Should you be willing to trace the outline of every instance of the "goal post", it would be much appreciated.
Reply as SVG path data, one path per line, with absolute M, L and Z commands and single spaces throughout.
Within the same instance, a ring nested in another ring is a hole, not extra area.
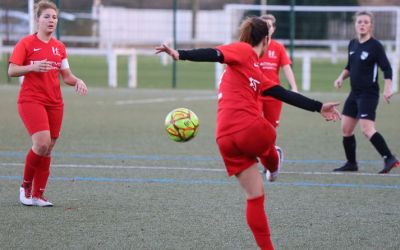
M 356 12 L 362 10 L 367 10 L 372 12 L 375 16 L 374 34 L 384 45 L 393 69 L 393 89 L 397 92 L 399 88 L 400 43 L 400 6 L 294 6 L 293 10 L 296 14 L 296 35 L 293 42 L 296 49 L 294 51 L 294 58 L 302 59 L 303 63 L 309 64 L 302 67 L 303 71 L 302 89 L 306 91 L 310 89 L 311 74 L 312 70 L 311 65 L 311 61 L 316 58 L 325 58 L 330 59 L 332 63 L 336 62 L 337 58 L 346 58 L 347 48 L 348 42 L 355 37 L 353 17 Z M 225 37 L 225 42 L 228 43 L 238 39 L 239 26 L 244 17 L 251 15 L 259 15 L 265 11 L 276 16 L 278 26 L 277 31 L 273 37 L 287 46 L 290 44 L 290 24 L 289 19 L 292 8 L 288 5 L 261 5 L 227 4 L 224 8 L 226 26 Z M 311 51 L 316 49 L 314 48 L 325 49 L 325 53 L 315 53 Z

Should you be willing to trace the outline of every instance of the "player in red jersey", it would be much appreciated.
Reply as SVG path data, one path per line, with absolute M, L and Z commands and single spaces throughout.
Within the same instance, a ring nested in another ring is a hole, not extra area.
M 35 19 L 37 23 L 38 31 L 21 39 L 16 45 L 10 58 L 9 63 L 8 76 L 13 77 L 24 76 L 18 99 L 18 112 L 32 140 L 32 146 L 26 158 L 23 180 L 20 190 L 20 201 L 23 205 L 32 206 L 53 206 L 45 197 L 44 194 L 50 171 L 51 152 L 59 136 L 63 117 L 63 100 L 58 77 L 61 73 L 63 81 L 67 84 L 75 87 L 76 92 L 81 95 L 87 95 L 87 88 L 84 82 L 72 74 L 68 63 L 65 45 L 51 36 L 57 27 L 58 15 L 58 9 L 54 3 L 43 0 L 37 3 Z
M 170 55 L 174 60 L 183 60 L 217 62 L 228 64 L 219 85 L 218 98 L 216 140 L 229 176 L 236 176 L 246 195 L 246 214 L 247 222 L 259 247 L 263 250 L 269 250 L 274 249 L 270 236 L 270 232 L 264 206 L 264 187 L 262 177 L 258 170 L 257 163 L 259 158 L 265 167 L 272 171 L 278 166 L 265 165 L 265 158 L 271 150 L 275 150 L 274 144 L 276 135 L 274 126 L 261 116 L 258 105 L 258 101 L 260 94 L 273 96 L 285 102 L 307 110 L 320 112 L 323 117 L 328 120 L 336 120 L 340 118 L 340 114 L 336 109 L 337 103 L 321 103 L 285 89 L 265 77 L 260 69 L 259 58 L 263 53 L 268 40 L 268 30 L 266 22 L 259 18 L 255 17 L 245 19 L 240 28 L 240 42 L 219 46 L 215 48 L 187 50 L 175 50 L 170 48 L 165 44 L 156 48 L 156 53 L 164 52 Z
M 290 86 L 292 91 L 298 92 L 298 90 L 294 75 L 291 66 L 291 61 L 287 54 L 284 45 L 271 38 L 276 29 L 276 20 L 274 16 L 270 14 L 267 15 L 262 15 L 260 18 L 266 21 L 269 28 L 269 39 L 266 51 L 259 61 L 260 63 L 260 68 L 266 77 L 275 82 L 280 83 L 280 69 L 282 68 L 284 75 Z M 260 108 L 263 115 L 276 129 L 279 125 L 282 108 L 282 102 L 270 96 L 260 97 Z M 271 152 L 271 157 L 268 158 L 273 161 L 271 163 L 278 161 L 279 163 L 278 171 L 271 173 L 265 169 L 266 179 L 273 182 L 278 176 L 283 158 L 283 150 L 277 146 L 277 152 Z
M 271 38 L 276 29 L 276 20 L 274 16 L 270 14 L 261 16 L 261 18 L 267 22 L 269 29 L 269 40 L 266 51 L 259 61 L 260 63 L 260 68 L 263 72 L 267 78 L 274 82 L 281 83 L 279 74 L 281 68 L 290 86 L 292 91 L 298 92 L 298 90 L 293 71 L 292 72 L 291 63 L 292 63 L 286 52 L 285 47 L 281 43 Z M 282 103 L 281 101 L 269 96 L 261 97 L 262 110 L 264 117 L 275 127 L 279 127 L 280 116 L 282 108 Z

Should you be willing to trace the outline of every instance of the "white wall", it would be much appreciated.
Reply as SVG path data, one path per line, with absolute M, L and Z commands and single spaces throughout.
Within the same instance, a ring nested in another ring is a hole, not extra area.
M 130 9 L 115 7 L 101 7 L 99 22 L 100 26 L 99 30 L 100 36 L 103 46 L 109 41 L 116 45 L 158 44 L 167 40 L 171 42 L 173 35 L 173 10 Z M 226 25 L 223 10 L 215 10 L 211 11 L 199 11 L 197 16 L 198 20 L 197 32 L 198 36 L 196 40 L 199 42 L 223 43 L 226 30 Z M 179 10 L 177 13 L 177 40 L 181 43 L 187 43 L 192 41 L 191 35 L 192 19 L 192 15 L 190 10 Z

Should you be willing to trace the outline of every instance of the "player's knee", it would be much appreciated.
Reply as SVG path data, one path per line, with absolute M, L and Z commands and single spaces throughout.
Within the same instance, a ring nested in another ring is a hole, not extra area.
M 264 190 L 258 189 L 260 190 L 253 190 L 249 192 L 246 192 L 246 195 L 247 199 L 254 199 L 264 195 Z
M 342 131 L 342 136 L 345 137 L 349 137 L 353 135 L 353 132 L 347 131 Z
M 371 138 L 376 131 L 374 128 L 363 128 L 361 129 L 363 134 L 363 135 L 369 139 L 370 138 Z
M 342 129 L 342 134 L 344 137 L 348 137 L 353 135 L 354 134 L 354 130 L 352 129 Z
M 49 157 L 51 156 L 52 151 L 54 147 L 54 143 L 51 143 L 47 150 L 47 151 L 44 156 Z
M 352 136 L 354 132 L 354 129 L 349 127 L 342 127 L 342 135 L 345 137 Z
M 38 155 L 45 156 L 47 155 L 50 148 L 50 141 L 42 140 L 44 141 L 38 141 L 34 143 L 33 147 L 34 153 L 35 151 Z

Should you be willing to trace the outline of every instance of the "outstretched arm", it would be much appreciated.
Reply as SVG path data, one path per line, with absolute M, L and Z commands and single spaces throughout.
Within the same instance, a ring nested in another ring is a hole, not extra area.
M 187 50 L 175 50 L 171 48 L 165 44 L 163 44 L 160 46 L 155 48 L 156 50 L 156 54 L 158 54 L 162 52 L 166 53 L 171 56 L 174 60 L 185 60 L 201 62 L 218 62 L 222 63 L 223 61 L 223 56 L 221 52 L 219 50 L 211 48 L 206 48 Z
M 339 112 L 336 108 L 339 104 L 335 102 L 324 103 L 314 100 L 295 92 L 287 90 L 279 85 L 270 88 L 262 92 L 262 96 L 271 96 L 275 98 L 284 102 L 302 109 L 307 110 L 313 112 L 318 112 L 328 121 L 333 121 L 340 120 L 341 116 Z
M 180 60 L 178 51 L 171 48 L 165 44 L 163 44 L 160 46 L 155 48 L 156 52 L 154 53 L 158 54 L 163 52 L 168 54 L 169 55 L 175 60 Z

